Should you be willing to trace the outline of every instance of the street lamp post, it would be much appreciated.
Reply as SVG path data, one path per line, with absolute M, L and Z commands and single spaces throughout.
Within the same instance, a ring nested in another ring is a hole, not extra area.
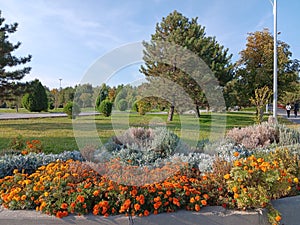
M 59 79 L 60 83 L 60 91 L 62 89 L 61 84 L 62 78 Z
M 277 99 L 278 95 L 277 80 L 277 0 L 273 0 L 273 2 L 270 0 L 273 6 L 274 24 L 274 54 L 273 73 L 273 116 L 276 121 L 277 118 Z

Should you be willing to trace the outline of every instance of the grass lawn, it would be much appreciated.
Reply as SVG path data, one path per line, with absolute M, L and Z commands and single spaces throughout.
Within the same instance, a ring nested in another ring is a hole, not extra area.
M 254 114 L 251 112 L 233 112 L 231 113 L 223 113 L 218 114 L 202 113 L 200 119 L 195 118 L 194 115 L 182 115 L 184 116 L 175 115 L 173 122 L 167 122 L 167 114 L 148 114 L 143 116 L 133 113 L 128 114 L 124 113 L 115 113 L 112 118 L 106 118 L 100 115 L 95 116 L 81 117 L 77 121 L 80 125 L 82 135 L 88 137 L 90 132 L 84 128 L 90 124 L 96 124 L 97 132 L 103 144 L 112 136 L 115 135 L 114 131 L 123 131 L 130 126 L 138 127 L 159 126 L 166 126 L 180 136 L 187 142 L 191 142 L 207 138 L 211 140 L 220 138 L 226 130 L 236 127 L 242 127 L 253 124 Z M 44 152 L 49 153 L 58 153 L 67 150 L 77 150 L 78 148 L 74 135 L 72 121 L 63 116 L 59 118 L 44 118 L 30 119 L 8 120 L 0 120 L 0 151 L 8 148 L 8 143 L 14 138 L 20 135 L 26 140 L 39 139 L 42 143 L 44 148 Z

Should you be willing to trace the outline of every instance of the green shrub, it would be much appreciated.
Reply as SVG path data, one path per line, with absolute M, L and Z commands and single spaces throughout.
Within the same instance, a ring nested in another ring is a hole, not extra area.
M 128 107 L 128 103 L 125 99 L 121 99 L 117 104 L 117 108 L 121 111 L 125 111 Z
M 18 150 L 20 151 L 24 149 L 25 147 L 25 141 L 23 137 L 21 136 L 23 135 L 18 135 L 18 136 L 12 139 L 8 145 L 8 148 L 11 150 Z
M 30 83 L 29 90 L 30 92 L 25 94 L 22 99 L 22 106 L 31 112 L 36 112 L 47 111 L 48 109 L 48 99 L 45 88 L 43 86 L 40 81 L 36 80 L 35 80 Z
M 113 106 L 112 102 L 111 102 L 108 100 L 103 100 L 100 104 L 99 109 L 98 107 L 98 111 L 104 115 L 105 117 L 109 117 L 111 115 L 112 111 L 112 106 Z
M 138 103 L 137 105 L 138 101 L 135 101 L 132 106 L 132 111 L 137 112 L 138 112 Z
M 144 115 L 151 110 L 151 103 L 148 101 L 139 100 L 137 103 L 137 105 L 138 111 L 140 115 Z
M 76 103 L 72 102 L 68 102 L 63 109 L 63 110 L 68 116 L 68 118 L 72 118 L 74 119 L 80 114 L 81 110 L 80 108 Z

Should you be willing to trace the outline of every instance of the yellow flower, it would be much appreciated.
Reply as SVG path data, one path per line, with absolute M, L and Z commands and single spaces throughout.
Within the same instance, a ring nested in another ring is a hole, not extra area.
M 27 196 L 26 195 L 22 195 L 21 198 L 22 201 L 26 200 Z
M 45 197 L 48 197 L 49 195 L 48 191 L 47 193 L 46 191 L 44 194 Z
M 236 200 L 239 196 L 239 194 L 235 193 L 234 196 L 234 197 Z
M 259 158 L 258 157 L 257 162 L 261 163 L 265 161 L 264 160 L 263 158 Z
M 230 174 L 226 174 L 225 176 L 224 174 L 224 179 L 226 179 L 226 180 L 230 178 Z
M 294 180 L 294 183 L 298 183 L 299 182 L 298 178 L 294 178 L 293 182 Z

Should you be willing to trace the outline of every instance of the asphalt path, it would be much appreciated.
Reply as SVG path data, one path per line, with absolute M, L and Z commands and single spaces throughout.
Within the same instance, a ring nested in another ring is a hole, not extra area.
M 1 113 L 1 110 L 0 113 L 0 120 L 11 119 L 25 119 L 36 118 L 63 117 L 67 117 L 67 114 L 63 113 Z M 292 122 L 298 124 L 300 124 L 300 111 L 298 117 L 295 117 L 293 111 L 291 111 L 291 113 L 290 118 L 287 118 L 286 110 L 279 108 L 278 108 L 277 112 L 279 117 L 280 116 L 290 120 Z M 79 116 L 87 116 L 91 115 L 100 114 L 96 112 L 82 112 L 84 113 L 80 113 Z
M 282 117 L 287 119 L 294 123 L 299 124 L 300 124 L 300 114 L 298 111 L 298 116 L 296 117 L 295 118 L 293 110 L 291 110 L 290 116 L 288 119 L 287 114 L 285 109 L 278 108 L 277 112 L 279 116 L 283 116 Z
M 67 117 L 67 114 L 63 113 L 0 113 L 0 120 L 15 119 L 22 119 L 39 118 L 43 118 L 60 117 Z M 98 114 L 97 112 L 82 112 L 84 113 L 80 113 L 79 116 L 86 116 Z

